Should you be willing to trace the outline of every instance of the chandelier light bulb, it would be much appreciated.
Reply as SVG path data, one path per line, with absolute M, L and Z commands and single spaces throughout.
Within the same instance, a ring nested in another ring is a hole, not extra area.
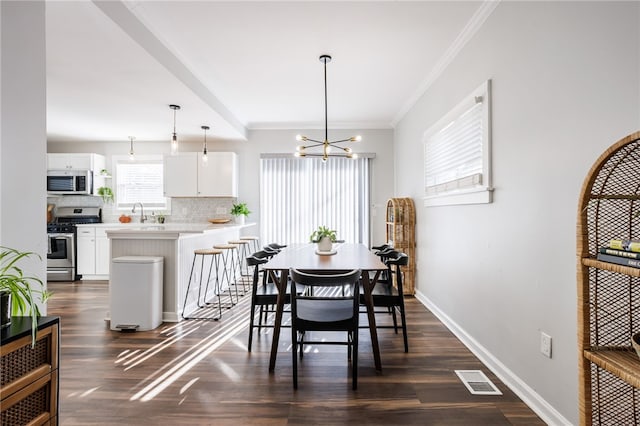
M 296 140 L 299 141 L 306 141 L 307 139 L 307 137 L 299 134 L 297 135 L 296 136 Z
M 356 142 L 360 142 L 362 140 L 362 136 L 361 135 L 357 135 L 357 136 L 351 138 L 351 141 Z

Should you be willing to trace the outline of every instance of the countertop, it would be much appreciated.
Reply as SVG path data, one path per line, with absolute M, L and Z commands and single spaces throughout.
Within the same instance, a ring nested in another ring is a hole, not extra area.
M 177 236 L 183 234 L 199 234 L 237 228 L 244 228 L 256 225 L 255 223 L 246 223 L 241 225 L 230 222 L 225 224 L 197 223 L 178 223 L 150 224 L 130 223 L 126 224 L 118 223 L 107 223 L 79 225 L 78 226 L 106 228 L 106 233 L 109 238 L 128 235 L 167 236 Z

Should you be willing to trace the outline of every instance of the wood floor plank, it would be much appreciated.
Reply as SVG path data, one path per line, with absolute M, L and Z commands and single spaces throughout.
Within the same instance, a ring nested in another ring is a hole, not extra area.
M 389 330 L 379 331 L 383 369 L 382 373 L 375 371 L 368 331 L 360 331 L 359 389 L 352 391 L 345 347 L 319 346 L 310 349 L 299 364 L 299 390 L 293 391 L 289 329 L 282 331 L 275 373 L 268 373 L 271 329 L 254 336 L 252 352 L 247 352 L 249 295 L 243 297 L 240 304 L 224 312 L 221 321 L 189 321 L 162 324 L 157 330 L 129 333 L 111 331 L 104 319 L 108 309 L 108 283 L 103 280 L 71 283 L 48 283 L 54 294 L 48 305 L 48 314 L 61 316 L 60 408 L 59 415 L 61 425 L 239 425 L 340 425 L 417 424 L 426 425 L 543 425 L 542 421 L 471 354 L 426 308 L 413 298 L 406 300 L 410 353 L 404 353 L 401 335 Z M 503 396 L 479 396 L 470 394 L 454 373 L 454 369 L 482 369 L 502 392 Z M 379 323 L 391 323 L 390 318 L 379 317 Z

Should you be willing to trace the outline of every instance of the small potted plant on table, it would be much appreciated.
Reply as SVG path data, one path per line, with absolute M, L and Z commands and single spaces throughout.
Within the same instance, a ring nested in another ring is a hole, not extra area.
M 337 239 L 335 230 L 331 230 L 325 226 L 319 226 L 317 230 L 313 231 L 310 237 L 310 241 L 318 244 L 318 252 L 332 252 L 332 245 Z

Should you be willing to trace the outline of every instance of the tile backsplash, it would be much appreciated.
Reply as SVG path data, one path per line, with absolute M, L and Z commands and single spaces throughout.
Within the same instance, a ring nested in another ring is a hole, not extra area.
M 237 199 L 231 197 L 209 198 L 201 197 L 203 198 L 172 198 L 171 203 L 171 213 L 165 212 L 165 222 L 182 223 L 205 223 L 208 219 L 215 218 L 232 218 L 230 212 L 232 205 Z M 73 195 L 66 196 L 53 196 L 47 198 L 47 202 L 56 206 L 53 211 L 55 217 L 57 207 L 102 207 L 102 221 L 106 223 L 111 223 L 118 222 L 118 219 L 121 214 L 127 214 L 132 216 L 134 222 L 138 221 L 139 213 L 138 209 L 134 215 L 128 210 L 116 210 L 114 204 L 104 204 L 102 198 L 95 196 Z M 156 213 L 160 210 L 149 209 L 145 208 L 145 214 L 150 222 L 152 219 L 152 213 Z

